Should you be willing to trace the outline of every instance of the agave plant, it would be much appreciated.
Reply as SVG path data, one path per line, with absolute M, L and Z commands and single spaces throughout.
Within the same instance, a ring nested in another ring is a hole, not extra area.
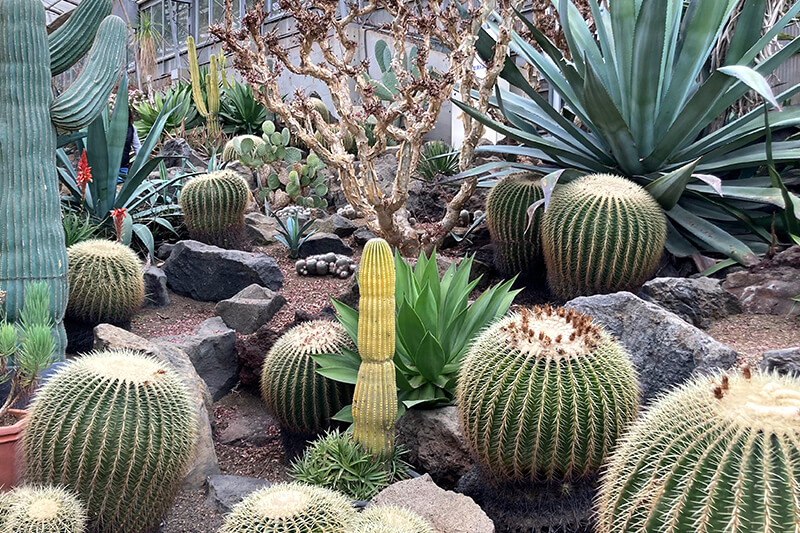
M 299 252 L 300 248 L 317 230 L 315 229 L 308 231 L 313 225 L 313 220 L 309 220 L 301 221 L 297 213 L 287 218 L 285 222 L 276 214 L 267 210 L 268 214 L 274 217 L 279 226 L 277 233 L 274 236 L 276 240 L 288 248 L 289 252 L 289 258 L 295 259 L 299 257 Z
M 793 5 L 776 25 L 761 35 L 765 2 L 745 2 L 723 68 L 710 70 L 708 59 L 739 0 L 693 1 L 684 8 L 684 0 L 614 0 L 609 10 L 600 8 L 597 0 L 589 0 L 597 31 L 592 32 L 571 0 L 554 0 L 571 54 L 569 60 L 542 32 L 517 12 L 538 47 L 519 35 L 513 37 L 512 50 L 537 70 L 564 103 L 563 111 L 538 94 L 513 61 L 507 61 L 502 75 L 514 91 L 501 89 L 493 103 L 503 114 L 507 123 L 495 121 L 456 101 L 461 108 L 491 128 L 519 142 L 521 146 L 490 146 L 492 152 L 541 160 L 540 172 L 572 169 L 561 178 L 588 173 L 619 173 L 645 186 L 665 210 L 669 225 L 668 250 L 680 257 L 712 251 L 748 265 L 772 243 L 771 226 L 775 217 L 778 237 L 800 239 L 792 228 L 800 214 L 800 199 L 789 193 L 780 177 L 766 175 L 768 129 L 761 110 L 754 110 L 710 133 L 708 126 L 725 110 L 800 50 L 800 38 L 789 42 L 775 54 L 757 63 L 761 53 L 800 12 L 800 2 Z M 790 106 L 767 114 L 773 129 L 791 128 L 800 124 L 800 106 Z M 800 159 L 800 142 L 788 140 L 772 143 L 775 164 Z M 483 59 L 490 57 L 498 26 L 492 23 L 476 44 Z M 788 88 L 776 98 L 783 103 L 800 91 L 800 84 Z M 535 168 L 521 163 L 511 164 L 518 168 Z
M 406 408 L 417 406 L 428 408 L 451 405 L 454 399 L 456 380 L 461 361 L 474 337 L 491 323 L 505 314 L 519 291 L 510 289 L 516 278 L 487 289 L 473 302 L 469 302 L 469 296 L 480 281 L 480 276 L 470 282 L 473 257 L 467 257 L 457 265 L 451 265 L 440 280 L 435 250 L 429 259 L 422 253 L 413 267 L 397 253 L 395 254 L 396 350 L 394 358 L 400 400 Z M 345 349 L 343 354 L 312 356 L 320 366 L 319 373 L 331 379 L 355 384 L 361 360 L 359 355 Z M 334 299 L 337 317 L 353 340 L 357 344 L 359 315 L 357 311 Z M 347 421 L 349 407 L 334 418 Z
M 182 126 L 190 129 L 200 123 L 202 118 L 197 112 L 192 99 L 191 86 L 184 83 L 167 90 L 164 94 L 154 93 L 151 100 L 145 100 L 132 106 L 140 117 L 134 124 L 141 137 L 147 137 L 158 120 L 163 114 L 165 107 L 169 106 L 173 108 L 163 127 L 164 132 L 174 132 Z
M 253 134 L 261 131 L 262 125 L 267 119 L 267 111 L 265 107 L 255 100 L 251 86 L 247 84 L 240 84 L 233 80 L 228 88 L 223 91 L 221 102 L 220 117 L 225 133 L 236 135 L 243 134 Z

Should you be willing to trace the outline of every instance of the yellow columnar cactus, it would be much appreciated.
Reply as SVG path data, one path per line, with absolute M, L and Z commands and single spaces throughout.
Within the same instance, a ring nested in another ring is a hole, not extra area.
M 219 79 L 216 56 L 211 54 L 208 74 L 204 80 L 200 77 L 199 66 L 194 38 L 190 35 L 187 39 L 187 52 L 189 63 L 192 88 L 192 94 L 195 106 L 199 114 L 205 118 L 211 134 L 218 132 L 218 115 L 220 107 L 220 100 Z M 206 85 L 206 91 L 207 105 L 202 92 L 202 91 L 204 81 Z
M 394 426 L 398 412 L 395 371 L 393 360 L 395 349 L 395 272 L 392 254 L 386 241 L 377 238 L 369 241 L 364 247 L 359 278 L 360 298 L 360 314 L 358 330 L 358 346 L 362 362 L 359 370 L 352 407 L 355 439 L 373 453 L 383 455 L 390 453 L 394 445 Z

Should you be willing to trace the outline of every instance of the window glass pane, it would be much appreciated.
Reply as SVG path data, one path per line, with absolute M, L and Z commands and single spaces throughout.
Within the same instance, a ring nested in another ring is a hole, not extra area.
M 173 32 L 174 2 L 166 1 L 164 7 L 164 41 L 162 53 L 164 55 L 168 55 L 174 51 Z
M 151 12 L 152 16 L 152 20 L 157 30 L 163 35 L 164 30 L 165 26 L 164 23 L 163 10 L 163 6 L 162 2 L 157 2 L 159 3 L 154 4 Z M 162 55 L 164 51 L 164 44 L 163 39 L 161 39 L 158 46 L 157 55 Z
M 214 0 L 201 0 L 197 3 L 198 9 L 198 29 L 197 34 L 198 42 L 203 42 L 208 38 L 209 16 L 209 10 L 210 6 L 209 2 Z
M 176 22 L 178 42 L 178 46 L 181 47 L 185 46 L 186 41 L 190 33 L 190 24 L 191 4 L 172 2 L 173 9 L 176 14 Z
M 209 0 L 213 2 L 212 11 L 212 20 L 216 23 L 224 24 L 225 4 L 225 0 Z

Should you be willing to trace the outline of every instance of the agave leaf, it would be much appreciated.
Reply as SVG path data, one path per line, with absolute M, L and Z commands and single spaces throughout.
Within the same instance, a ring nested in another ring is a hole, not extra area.
M 729 65 L 718 69 L 721 73 L 737 78 L 759 94 L 780 111 L 781 107 L 776 98 L 769 84 L 765 78 L 755 70 L 743 65 Z
M 699 158 L 676 170 L 662 176 L 649 184 L 645 188 L 661 205 L 664 210 L 669 210 L 677 204 L 690 180 L 696 167 L 699 162 Z

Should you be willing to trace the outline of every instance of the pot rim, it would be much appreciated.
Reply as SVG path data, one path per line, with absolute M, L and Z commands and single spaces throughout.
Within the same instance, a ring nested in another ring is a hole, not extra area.
M 18 421 L 12 425 L 0 426 L 0 437 L 13 435 L 21 432 L 27 421 L 27 410 L 11 409 L 7 412 L 18 419 Z

